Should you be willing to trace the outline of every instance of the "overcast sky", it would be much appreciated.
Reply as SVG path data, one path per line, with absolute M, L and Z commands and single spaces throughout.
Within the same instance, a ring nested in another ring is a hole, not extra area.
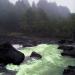
M 75 0 L 47 0 L 51 2 L 55 2 L 59 5 L 66 6 L 70 9 L 71 12 L 75 12 Z M 40 0 L 29 0 L 29 1 L 31 5 L 32 1 L 35 1 L 36 3 Z M 8 0 L 11 1 L 13 3 L 14 3 L 18 0 Z

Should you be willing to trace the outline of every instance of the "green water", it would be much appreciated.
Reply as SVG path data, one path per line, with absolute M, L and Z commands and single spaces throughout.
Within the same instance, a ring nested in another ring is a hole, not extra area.
M 34 47 L 26 48 L 25 48 L 20 51 L 22 52 L 27 56 L 29 56 L 30 55 L 32 51 L 34 51 L 42 55 L 42 59 L 38 60 L 35 60 L 31 61 L 31 60 L 27 62 L 23 62 L 20 66 L 12 65 L 13 64 L 7 65 L 7 67 L 9 70 L 17 71 L 16 75 L 62 75 L 62 73 L 64 69 L 65 68 L 69 65 L 75 65 L 75 59 L 68 57 L 64 57 L 60 55 L 62 54 L 59 54 L 63 51 L 57 49 L 58 45 L 52 45 L 42 44 Z

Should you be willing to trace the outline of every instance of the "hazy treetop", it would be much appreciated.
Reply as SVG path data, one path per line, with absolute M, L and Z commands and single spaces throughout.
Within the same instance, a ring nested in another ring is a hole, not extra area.
M 47 1 L 54 2 L 55 2 L 59 5 L 63 6 L 67 6 L 73 14 L 74 11 L 75 13 L 75 0 L 49 0 Z M 32 0 L 28 0 L 30 3 L 31 5 L 33 1 L 35 1 L 36 4 L 39 0 Z M 8 0 L 11 1 L 13 3 L 14 3 L 19 0 Z M 25 0 L 25 1 L 26 1 L 26 0 Z

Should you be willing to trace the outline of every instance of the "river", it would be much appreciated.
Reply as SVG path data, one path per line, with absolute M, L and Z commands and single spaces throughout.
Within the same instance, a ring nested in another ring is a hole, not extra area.
M 35 60 L 29 60 L 25 61 L 20 65 L 19 66 L 11 64 L 7 65 L 6 67 L 9 71 L 8 72 L 4 72 L 0 73 L 0 75 L 62 75 L 62 74 L 64 70 L 68 65 L 73 65 L 71 66 L 75 65 L 75 59 L 74 59 L 70 57 L 65 57 L 61 56 L 61 54 L 62 50 L 58 50 L 57 47 L 58 49 L 58 45 L 54 44 L 55 45 L 51 44 L 53 45 L 49 44 L 50 45 L 46 44 L 39 44 L 38 46 L 30 47 L 22 48 L 20 51 L 24 53 L 26 57 L 30 55 L 32 52 L 33 51 L 34 51 L 42 55 L 42 59 L 38 60 L 37 59 Z

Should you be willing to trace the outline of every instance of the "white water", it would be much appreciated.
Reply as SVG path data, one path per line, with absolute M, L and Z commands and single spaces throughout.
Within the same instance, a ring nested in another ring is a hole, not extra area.
M 63 51 L 57 49 L 58 45 L 50 45 L 42 44 L 34 47 L 26 48 L 22 48 L 21 52 L 22 52 L 26 55 L 24 56 L 29 56 L 32 52 L 33 51 L 34 51 L 42 55 L 42 59 L 38 60 L 29 60 L 25 61 L 20 65 L 19 66 L 10 64 L 11 65 L 7 65 L 7 68 L 10 70 L 17 71 L 16 75 L 62 75 L 64 68 L 65 68 L 69 65 L 75 65 L 75 59 L 68 57 L 64 57 L 60 55 L 62 54 L 59 54 Z M 9 74 L 9 73 L 6 75 L 12 75 L 14 74 Z

